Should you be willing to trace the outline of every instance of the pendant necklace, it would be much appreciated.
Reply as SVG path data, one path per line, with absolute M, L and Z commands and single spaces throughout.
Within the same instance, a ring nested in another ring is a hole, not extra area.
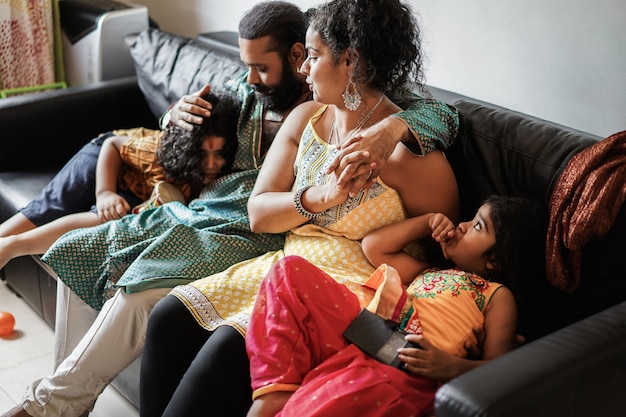
M 377 102 L 363 118 L 356 127 L 349 132 L 347 136 L 351 137 L 363 127 L 371 117 L 382 102 L 385 94 L 381 94 L 381 95 Z M 328 144 L 332 144 L 333 138 L 337 138 L 336 139 L 338 147 L 340 144 L 340 140 L 338 132 L 336 123 L 336 119 L 334 119 L 331 128 L 331 132 Z

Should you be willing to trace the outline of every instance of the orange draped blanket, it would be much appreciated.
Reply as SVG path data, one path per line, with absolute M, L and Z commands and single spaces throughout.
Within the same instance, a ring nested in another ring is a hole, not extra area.
M 555 187 L 550 200 L 550 217 L 546 247 L 547 277 L 553 286 L 563 291 L 571 293 L 578 288 L 581 276 L 582 250 L 588 242 L 601 238 L 606 235 L 612 226 L 626 198 L 626 130 L 614 134 L 575 155 L 569 162 Z

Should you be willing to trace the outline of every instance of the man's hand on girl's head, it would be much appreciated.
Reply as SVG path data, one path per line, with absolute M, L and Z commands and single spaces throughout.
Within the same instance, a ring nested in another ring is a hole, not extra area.
M 203 123 L 205 117 L 211 117 L 212 104 L 202 98 L 202 97 L 211 91 L 211 86 L 207 84 L 201 89 L 191 94 L 183 96 L 171 109 L 171 122 L 177 126 L 191 132 L 195 126 Z

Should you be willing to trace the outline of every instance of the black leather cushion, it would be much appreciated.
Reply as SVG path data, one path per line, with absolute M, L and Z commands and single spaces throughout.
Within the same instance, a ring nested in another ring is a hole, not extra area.
M 503 108 L 465 100 L 457 100 L 452 104 L 460 111 L 461 121 L 461 135 L 448 154 L 449 158 L 457 176 L 461 193 L 463 218 L 471 218 L 481 201 L 487 196 L 493 194 L 516 194 L 537 198 L 547 203 L 557 179 L 570 158 L 579 151 L 591 145 L 601 138 L 556 124 L 524 115 Z
M 18 210 L 22 208 L 38 195 L 45 186 L 55 175 L 55 171 L 49 170 L 35 170 L 31 171 L 0 172 L 0 221 L 4 221 L 11 216 Z
M 184 95 L 197 91 L 206 84 L 218 89 L 228 80 L 242 73 L 246 69 L 238 56 L 234 54 L 232 49 L 215 49 L 213 44 L 206 46 L 201 39 L 194 40 L 154 29 L 148 29 L 140 33 L 130 49 L 134 62 L 139 86 L 145 97 L 151 110 L 156 117 L 160 117 L 165 110 Z
M 452 417 L 469 416 L 498 417 L 597 416 L 622 416 L 626 407 L 626 401 L 623 395 L 624 370 L 626 366 L 626 302 L 577 324 L 515 350 L 492 361 L 447 383 L 437 392 L 435 401 L 437 417 Z

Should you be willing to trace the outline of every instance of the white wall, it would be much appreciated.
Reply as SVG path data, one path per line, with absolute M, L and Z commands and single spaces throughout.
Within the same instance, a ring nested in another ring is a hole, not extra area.
M 410 0 L 410 4 L 417 13 L 423 30 L 425 51 L 428 59 L 426 71 L 428 84 L 453 91 L 602 136 L 626 129 L 626 0 Z M 188 36 L 203 32 L 222 30 L 236 30 L 239 17 L 256 2 L 251 0 L 189 0 L 138 0 L 126 2 L 144 4 L 163 30 Z M 291 0 L 304 9 L 320 4 L 320 0 Z

